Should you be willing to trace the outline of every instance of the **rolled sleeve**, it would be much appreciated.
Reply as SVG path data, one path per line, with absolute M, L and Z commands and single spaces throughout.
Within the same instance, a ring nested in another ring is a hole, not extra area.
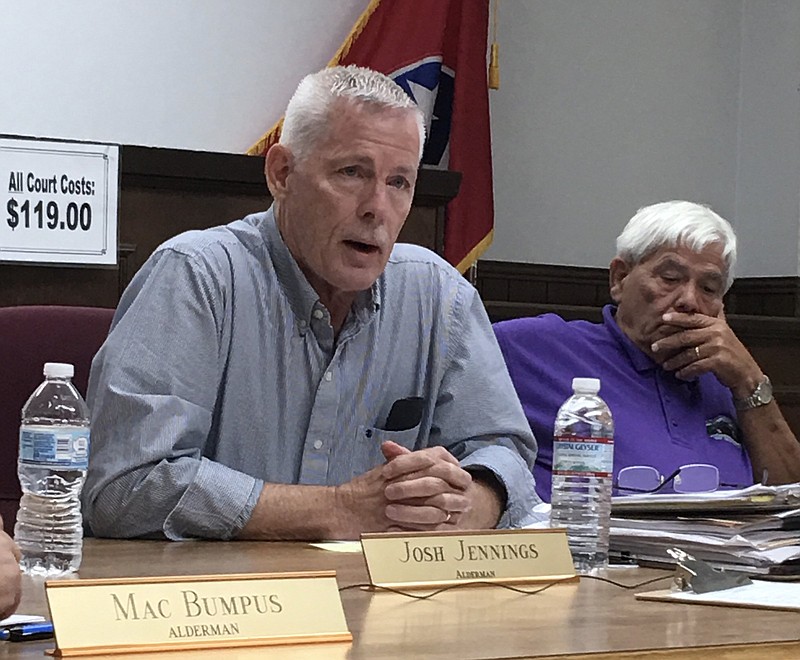
M 202 459 L 195 477 L 186 489 L 178 503 L 169 513 L 164 523 L 163 530 L 168 539 L 181 540 L 198 536 L 228 540 L 234 537 L 244 526 L 251 516 L 263 486 L 262 481 L 207 459 Z M 220 484 L 225 484 L 225 488 L 220 488 Z

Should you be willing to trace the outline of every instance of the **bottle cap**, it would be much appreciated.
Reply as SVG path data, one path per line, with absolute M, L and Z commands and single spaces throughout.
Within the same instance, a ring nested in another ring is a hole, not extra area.
M 44 368 L 43 373 L 46 378 L 72 378 L 74 375 L 74 368 L 73 364 L 48 362 L 44 364 Z
M 601 384 L 599 379 L 595 378 L 573 378 L 572 387 L 574 392 L 587 392 L 592 394 L 596 394 L 599 392 Z

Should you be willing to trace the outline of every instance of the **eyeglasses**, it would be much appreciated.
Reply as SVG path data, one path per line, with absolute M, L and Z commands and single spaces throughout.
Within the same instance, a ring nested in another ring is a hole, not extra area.
M 655 467 L 638 465 L 626 467 L 619 471 L 614 487 L 618 491 L 624 491 L 630 493 L 655 493 L 671 484 L 674 492 L 679 493 L 694 493 L 713 492 L 721 486 L 733 488 L 744 488 L 744 485 L 721 483 L 719 479 L 719 471 L 716 466 L 708 464 L 688 464 L 678 468 L 665 478 Z M 764 483 L 767 481 L 765 473 Z

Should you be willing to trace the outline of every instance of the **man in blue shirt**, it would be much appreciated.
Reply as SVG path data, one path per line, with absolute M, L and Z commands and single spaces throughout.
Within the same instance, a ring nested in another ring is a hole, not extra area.
M 421 247 L 394 244 L 411 206 L 424 136 L 423 115 L 401 88 L 383 75 L 354 67 L 334 67 L 305 78 L 287 108 L 281 139 L 266 155 L 266 178 L 275 203 L 270 210 L 218 228 L 182 235 L 161 246 L 140 270 L 121 299 L 109 338 L 94 360 L 88 394 L 92 417 L 92 448 L 84 501 L 87 520 L 96 535 L 280 539 L 353 538 L 366 531 L 480 528 L 525 524 L 537 499 L 531 474 L 535 445 L 477 293 L 452 267 Z
M 773 399 L 769 380 L 726 323 L 723 310 L 723 295 L 732 283 L 737 241 L 728 223 L 710 209 L 685 201 L 673 201 L 642 208 L 630 221 L 617 240 L 617 255 L 610 264 L 610 293 L 616 305 L 605 306 L 601 325 L 582 321 L 567 322 L 553 314 L 498 323 L 494 328 L 514 383 L 539 446 L 535 474 L 539 496 L 550 499 L 554 421 L 560 404 L 570 395 L 572 377 L 595 377 L 601 379 L 601 395 L 608 404 L 615 422 L 614 476 L 631 465 L 653 467 L 664 478 L 685 465 L 706 464 L 719 468 L 719 485 L 744 487 L 762 479 L 766 470 L 770 484 L 800 481 L 800 447 Z

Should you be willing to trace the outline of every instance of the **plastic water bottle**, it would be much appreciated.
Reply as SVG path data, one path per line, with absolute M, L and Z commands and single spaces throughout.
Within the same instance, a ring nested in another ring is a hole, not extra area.
M 88 463 L 90 424 L 87 405 L 70 380 L 75 372 L 72 364 L 46 363 L 44 367 L 45 380 L 31 395 L 22 409 L 18 471 L 22 494 L 14 535 L 22 555 L 20 566 L 27 574 L 51 577 L 77 570 L 81 562 L 83 530 L 79 496 L 84 482 Z
M 575 568 L 580 572 L 587 572 L 606 567 L 608 563 L 609 534 L 613 472 L 613 420 L 607 404 L 598 396 L 600 380 L 592 378 L 575 378 L 572 383 L 573 394 L 560 408 L 555 420 L 551 501 L 551 527 L 566 527 Z

